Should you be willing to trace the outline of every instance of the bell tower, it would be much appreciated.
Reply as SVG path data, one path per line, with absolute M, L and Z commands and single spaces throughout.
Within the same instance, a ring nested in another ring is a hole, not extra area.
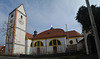
M 5 53 L 11 55 L 21 54 L 25 54 L 25 42 L 26 28 L 27 17 L 23 4 L 22 4 L 15 9 L 9 14 L 8 23 L 7 27 L 6 40 L 5 47 L 6 45 L 5 49 Z

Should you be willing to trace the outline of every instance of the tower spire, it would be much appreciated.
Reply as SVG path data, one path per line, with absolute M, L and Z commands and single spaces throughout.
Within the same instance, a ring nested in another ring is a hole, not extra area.
M 52 24 L 50 29 L 53 29 L 53 25 Z

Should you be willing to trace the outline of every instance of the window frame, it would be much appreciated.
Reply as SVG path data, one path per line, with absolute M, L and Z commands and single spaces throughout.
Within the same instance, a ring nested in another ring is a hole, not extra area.
M 34 43 L 34 47 L 39 47 L 43 47 L 44 45 L 42 41 L 37 41 Z M 35 45 L 36 43 L 36 46 Z
M 49 46 L 56 46 L 62 45 L 60 40 L 56 39 L 54 39 L 49 42 Z M 53 41 L 56 40 L 56 45 L 55 45 Z M 58 44 L 59 41 L 60 44 Z M 51 43 L 52 43 L 52 44 L 51 45 Z

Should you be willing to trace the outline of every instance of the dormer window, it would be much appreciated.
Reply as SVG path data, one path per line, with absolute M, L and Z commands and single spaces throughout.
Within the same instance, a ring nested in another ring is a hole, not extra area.
M 50 32 L 46 33 L 49 34 L 50 34 Z

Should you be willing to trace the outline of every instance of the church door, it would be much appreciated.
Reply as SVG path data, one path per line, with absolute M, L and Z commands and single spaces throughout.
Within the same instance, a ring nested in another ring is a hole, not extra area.
M 40 49 L 41 48 L 37 47 L 37 54 L 40 54 Z
M 57 47 L 55 47 L 57 46 L 53 47 L 53 50 L 54 54 L 57 53 Z

